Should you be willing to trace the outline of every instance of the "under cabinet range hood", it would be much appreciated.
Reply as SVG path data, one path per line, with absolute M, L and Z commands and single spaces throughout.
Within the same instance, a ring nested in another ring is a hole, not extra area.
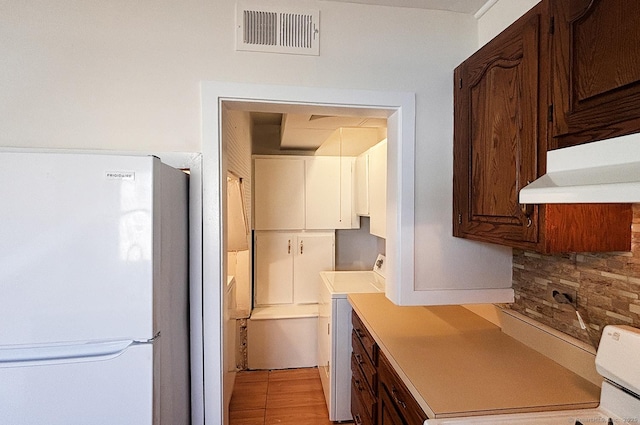
M 522 189 L 519 194 L 520 204 L 573 203 L 640 203 L 640 133 L 629 135 L 571 147 L 547 151 L 547 173 Z

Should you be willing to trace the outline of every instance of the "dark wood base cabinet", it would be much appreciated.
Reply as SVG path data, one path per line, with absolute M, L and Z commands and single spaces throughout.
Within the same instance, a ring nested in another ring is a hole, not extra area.
M 356 425 L 376 425 L 378 404 L 377 395 L 377 381 L 378 377 L 377 372 L 378 350 L 377 345 L 368 331 L 364 326 L 355 312 L 352 313 L 352 323 L 353 327 L 352 336 L 352 345 L 351 368 L 352 372 L 351 389 L 351 412 Z
M 382 353 L 379 354 L 378 375 L 378 389 L 379 401 L 378 416 L 379 420 L 378 425 L 421 425 L 428 418 L 399 377 L 395 372 L 389 362 Z
M 351 367 L 352 371 L 351 390 L 351 411 L 355 425 L 421 425 L 427 417 L 393 369 L 389 362 L 379 350 L 377 345 L 357 315 L 354 310 L 352 317 L 353 330 L 352 335 L 352 348 Z

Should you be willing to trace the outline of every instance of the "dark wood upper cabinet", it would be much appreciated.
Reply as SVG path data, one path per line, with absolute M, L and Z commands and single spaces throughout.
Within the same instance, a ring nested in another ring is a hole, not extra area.
M 631 246 L 631 204 L 560 204 L 522 205 L 517 201 L 520 189 L 546 172 L 546 150 L 557 145 L 551 134 L 552 124 L 549 119 L 551 92 L 556 96 L 558 81 L 552 85 L 551 41 L 559 32 L 551 17 L 549 0 L 544 0 L 457 67 L 454 72 L 454 134 L 453 229 L 454 236 L 546 253 L 563 252 L 629 251 Z M 603 83 L 598 87 L 581 81 L 581 93 L 602 92 Z M 554 4 L 556 10 L 579 2 L 560 0 Z M 607 66 L 592 63 L 590 74 Z M 635 53 L 640 45 L 628 48 Z M 581 94 L 585 99 L 596 96 Z M 585 42 L 583 50 L 590 50 Z M 640 101 L 634 106 L 640 110 Z M 609 3 L 625 3 L 624 0 Z
M 460 65 L 454 72 L 454 113 L 455 117 L 454 138 L 454 235 L 500 243 L 508 239 L 515 246 L 534 246 L 538 241 L 538 207 L 523 207 L 518 202 L 519 190 L 538 176 L 540 152 L 546 152 L 546 145 L 540 145 L 546 136 L 547 121 L 540 121 L 541 111 L 546 108 L 548 91 L 544 78 L 540 78 L 548 67 L 547 57 L 543 55 L 548 37 L 542 36 L 543 15 L 546 11 L 546 2 L 534 8 Z
M 551 14 L 553 21 L 552 49 L 553 77 L 552 103 L 553 119 L 553 136 L 549 142 L 549 149 L 559 148 L 636 132 L 640 131 L 640 0 L 554 0 L 551 5 Z

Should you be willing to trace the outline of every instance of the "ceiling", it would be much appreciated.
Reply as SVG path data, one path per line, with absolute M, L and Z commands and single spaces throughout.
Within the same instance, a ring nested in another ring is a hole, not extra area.
M 317 155 L 340 155 L 355 156 L 363 152 L 386 137 L 387 118 L 366 116 L 336 115 L 326 114 L 326 110 L 317 110 L 325 114 L 302 112 L 251 112 L 254 153 L 268 153 L 269 149 L 301 151 L 313 151 Z
M 355 156 L 387 137 L 387 118 L 393 111 L 380 108 L 350 107 L 323 105 L 309 105 L 290 103 L 238 102 L 230 100 L 224 102 L 225 108 L 250 112 L 251 119 L 253 152 L 257 154 L 280 154 L 288 150 L 290 154 L 314 151 L 316 155 L 340 155 Z
M 475 14 L 486 5 L 489 5 L 495 2 L 491 0 L 330 0 L 343 2 L 398 7 L 406 7 L 424 9 L 428 9 L 443 10 L 469 14 Z

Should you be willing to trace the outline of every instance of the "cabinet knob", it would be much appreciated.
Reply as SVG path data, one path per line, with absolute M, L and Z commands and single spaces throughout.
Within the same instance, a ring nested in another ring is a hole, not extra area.
M 392 388 L 392 396 L 395 402 L 404 409 L 408 408 L 407 407 L 406 403 L 401 399 L 398 396 L 399 393 L 398 392 L 396 388 Z
M 527 220 L 526 228 L 527 226 L 527 228 L 531 227 L 532 223 L 532 219 L 531 217 L 533 213 L 534 204 L 520 204 L 520 208 L 522 213 Z

